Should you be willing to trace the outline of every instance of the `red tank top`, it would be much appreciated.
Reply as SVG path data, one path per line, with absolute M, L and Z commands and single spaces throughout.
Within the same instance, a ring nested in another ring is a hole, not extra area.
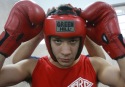
M 88 58 L 85 56 L 81 55 L 80 58 L 80 60 L 73 66 L 69 68 L 64 69 L 56 67 L 55 65 L 51 64 L 47 56 L 39 59 L 37 64 L 33 72 L 32 77 L 32 87 L 96 87 L 97 85 L 97 81 L 96 74 L 93 68 L 93 67 L 90 62 L 89 58 Z

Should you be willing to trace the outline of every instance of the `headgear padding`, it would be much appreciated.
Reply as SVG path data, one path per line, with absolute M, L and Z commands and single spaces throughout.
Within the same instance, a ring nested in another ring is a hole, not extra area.
M 77 10 L 73 8 L 70 4 L 67 4 L 59 6 L 56 10 L 55 8 L 51 10 L 49 10 L 51 11 L 47 13 L 47 17 L 44 22 L 44 35 L 47 48 L 49 53 L 51 57 L 54 61 L 57 61 L 54 54 L 53 53 L 51 48 L 50 37 L 52 36 L 56 36 L 64 38 L 79 37 L 80 37 L 80 42 L 79 46 L 78 51 L 75 58 L 76 59 L 80 56 L 83 46 L 86 35 L 86 27 L 85 29 L 86 25 L 85 22 L 82 18 L 78 16 L 80 12 L 80 11 L 78 8 Z
M 83 19 L 82 20 L 79 16 L 71 15 L 51 15 L 47 17 L 44 22 L 44 32 L 46 45 L 49 53 L 51 57 L 54 61 L 57 61 L 52 51 L 50 43 L 50 36 L 58 36 L 64 38 L 76 37 L 80 37 L 81 38 L 79 47 L 76 57 L 76 59 L 80 56 L 83 46 L 86 34 L 86 30 L 85 25 L 86 25 Z

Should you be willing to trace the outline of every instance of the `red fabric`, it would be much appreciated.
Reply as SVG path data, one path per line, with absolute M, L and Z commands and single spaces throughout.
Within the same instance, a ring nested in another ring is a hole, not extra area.
M 59 68 L 55 66 L 49 62 L 48 57 L 44 57 L 40 59 L 39 60 L 37 65 L 36 66 L 32 75 L 32 87 L 96 87 L 97 81 L 96 74 L 89 60 L 90 59 L 84 56 L 82 54 L 78 63 L 77 63 L 73 66 L 69 68 L 64 69 L 60 68 Z

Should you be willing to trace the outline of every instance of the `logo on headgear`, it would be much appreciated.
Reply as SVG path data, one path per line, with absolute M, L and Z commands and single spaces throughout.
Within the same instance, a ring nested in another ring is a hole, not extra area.
M 56 21 L 56 31 L 59 32 L 75 32 L 74 23 L 74 21 L 68 20 L 60 20 Z

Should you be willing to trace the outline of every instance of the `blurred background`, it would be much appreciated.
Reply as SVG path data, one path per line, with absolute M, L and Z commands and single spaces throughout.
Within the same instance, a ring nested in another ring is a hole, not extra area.
M 48 8 L 52 8 L 54 6 L 56 7 L 60 5 L 61 4 L 67 4 L 69 3 L 78 8 L 82 8 L 83 9 L 90 4 L 99 0 L 33 0 L 37 3 L 43 8 L 46 13 L 48 9 Z M 99 1 L 103 1 L 108 3 L 112 5 L 115 9 L 117 13 L 118 18 L 121 31 L 125 39 L 125 0 L 101 0 Z M 8 17 L 10 11 L 14 4 L 18 1 L 20 0 L 0 0 L 0 34 L 4 29 L 4 24 L 5 24 Z M 49 55 L 47 51 L 46 47 L 44 43 L 44 39 L 37 47 L 33 54 L 31 55 L 40 57 L 45 55 Z M 24 82 L 22 82 L 14 86 L 10 86 L 13 87 L 30 87 L 28 83 Z M 104 52 L 106 56 L 106 60 L 110 62 L 112 65 L 117 66 L 117 63 L 113 60 L 110 59 L 110 58 L 105 51 Z M 11 58 L 6 59 L 5 65 L 7 64 L 11 64 L 12 62 L 11 63 L 13 55 L 11 56 L 9 57 Z M 88 54 L 85 47 L 84 48 L 82 52 L 82 53 L 87 55 Z M 100 82 L 98 87 L 109 87 L 105 85 L 104 85 L 101 83 Z

